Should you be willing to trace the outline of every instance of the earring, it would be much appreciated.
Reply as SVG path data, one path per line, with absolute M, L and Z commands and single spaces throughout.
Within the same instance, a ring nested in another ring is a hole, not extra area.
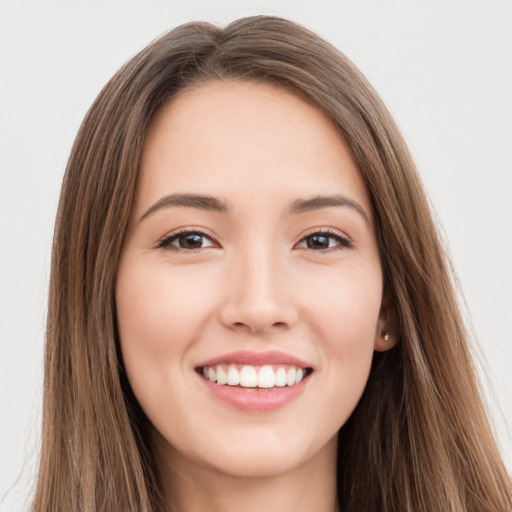
M 382 336 L 385 342 L 388 342 L 390 339 L 390 335 L 387 331 L 383 331 L 382 334 Z

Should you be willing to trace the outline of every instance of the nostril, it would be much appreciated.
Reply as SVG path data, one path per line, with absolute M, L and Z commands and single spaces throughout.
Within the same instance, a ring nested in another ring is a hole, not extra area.
M 256 325 L 256 322 L 234 322 L 231 327 L 240 330 L 245 329 L 251 332 L 256 332 L 274 328 L 282 329 L 287 328 L 287 323 L 283 322 L 275 322 L 268 325 L 269 326 Z

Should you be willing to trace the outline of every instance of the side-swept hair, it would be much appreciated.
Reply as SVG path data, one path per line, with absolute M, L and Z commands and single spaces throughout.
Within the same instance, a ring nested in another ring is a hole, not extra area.
M 159 109 L 181 91 L 214 80 L 240 80 L 270 83 L 289 90 L 323 111 L 337 127 L 350 148 L 371 198 L 384 277 L 384 295 L 393 315 L 400 341 L 395 348 L 385 353 L 375 353 L 369 380 L 361 401 L 339 433 L 338 500 L 342 511 L 424 512 L 497 511 L 512 509 L 511 485 L 485 415 L 447 261 L 411 156 L 391 116 L 368 82 L 343 54 L 314 34 L 292 22 L 272 17 L 252 17 L 239 20 L 222 29 L 206 23 L 190 23 L 169 31 L 129 61 L 106 85 L 85 117 L 74 144 L 63 182 L 54 237 L 46 343 L 42 450 L 33 512 L 130 512 L 164 511 L 147 432 L 147 420 L 132 394 L 123 369 L 116 328 L 115 282 L 118 260 L 134 198 L 142 149 L 148 128 Z

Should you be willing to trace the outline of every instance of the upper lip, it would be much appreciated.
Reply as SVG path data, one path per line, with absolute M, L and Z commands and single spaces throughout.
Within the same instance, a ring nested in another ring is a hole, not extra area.
M 303 368 L 309 368 L 312 366 L 304 361 L 296 357 L 286 353 L 278 351 L 255 352 L 251 351 L 237 351 L 218 356 L 207 360 L 199 364 L 198 367 L 206 367 L 224 363 L 229 364 L 241 364 L 254 366 L 273 365 L 285 364 L 292 365 Z

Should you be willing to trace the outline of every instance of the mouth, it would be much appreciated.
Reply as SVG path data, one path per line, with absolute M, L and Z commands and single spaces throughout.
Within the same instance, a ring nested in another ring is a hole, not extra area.
M 219 386 L 226 386 L 240 388 L 249 388 L 263 390 L 267 390 L 283 388 L 288 388 L 296 386 L 309 376 L 314 370 L 310 367 L 293 364 L 274 364 L 254 365 L 238 363 L 224 363 L 210 364 L 197 367 L 195 371 L 206 380 Z
M 210 395 L 231 407 L 246 413 L 265 413 L 278 410 L 297 400 L 304 392 L 314 368 L 306 362 L 292 355 L 278 351 L 255 352 L 251 351 L 240 351 L 222 355 L 203 362 L 194 369 Z

